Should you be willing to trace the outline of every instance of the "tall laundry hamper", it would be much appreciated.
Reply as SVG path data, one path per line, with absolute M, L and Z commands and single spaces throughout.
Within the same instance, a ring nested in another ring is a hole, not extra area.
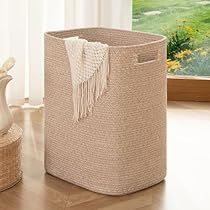
M 131 193 L 149 187 L 162 181 L 166 174 L 166 105 L 167 101 L 166 92 L 166 40 L 163 36 L 139 32 L 134 32 L 122 30 L 101 28 L 85 28 L 72 30 L 48 32 L 45 35 L 45 145 L 45 168 L 48 173 L 72 183 L 96 192 L 113 195 L 121 195 Z M 95 105 L 92 115 L 87 117 L 76 123 L 72 120 L 73 112 L 72 89 L 70 67 L 69 61 L 65 47 L 64 38 L 76 36 L 89 40 L 109 44 L 110 77 L 107 91 Z

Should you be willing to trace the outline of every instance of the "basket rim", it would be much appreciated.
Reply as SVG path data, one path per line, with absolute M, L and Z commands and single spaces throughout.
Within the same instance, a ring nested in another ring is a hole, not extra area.
M 11 146 L 19 141 L 23 140 L 22 139 L 23 132 L 21 128 L 14 123 L 13 123 L 12 127 L 8 130 L 8 133 L 4 134 L 6 135 L 0 136 L 0 151 L 1 151 L 6 148 Z M 5 138 L 9 138 L 7 137 L 9 136 L 10 141 L 5 141 Z M 15 138 L 10 138 L 13 137 Z
M 47 37 L 56 39 L 64 42 L 64 38 L 61 38 L 53 35 L 52 33 L 60 33 L 70 31 L 83 30 L 87 29 L 86 30 L 100 29 L 107 30 L 112 30 L 122 32 L 129 32 L 142 34 L 154 36 L 161 38 L 158 40 L 153 41 L 142 44 L 130 45 L 121 45 L 115 46 L 109 45 L 109 48 L 113 48 L 117 49 L 122 48 L 127 49 L 125 48 L 141 47 L 149 45 L 157 44 L 158 43 L 165 42 L 167 40 L 166 36 L 158 34 L 146 32 L 138 31 L 134 31 L 123 29 L 110 28 L 104 27 L 80 27 L 82 28 L 78 28 L 62 30 L 48 31 L 44 33 L 44 36 Z

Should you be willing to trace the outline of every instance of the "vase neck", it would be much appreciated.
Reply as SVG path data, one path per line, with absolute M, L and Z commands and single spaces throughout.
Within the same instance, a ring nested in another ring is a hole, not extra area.
M 10 80 L 11 82 L 12 78 L 10 75 L 5 75 L 7 76 L 0 77 L 0 88 L 5 88 L 6 86 L 9 82 Z

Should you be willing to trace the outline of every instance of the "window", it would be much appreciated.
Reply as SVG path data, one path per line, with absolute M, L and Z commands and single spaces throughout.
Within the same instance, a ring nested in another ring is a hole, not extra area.
M 174 90 L 174 95 L 180 91 L 186 91 L 186 90 L 198 93 L 198 84 L 202 84 L 203 80 L 209 89 L 210 87 L 210 11 L 210 0 L 175 0 L 133 0 L 133 30 L 138 30 L 155 33 L 164 34 L 168 39 L 168 47 L 167 59 L 169 91 L 170 91 L 170 83 L 173 87 L 177 86 L 180 90 Z M 190 80 L 192 90 L 189 90 L 186 86 Z M 195 101 L 196 100 L 200 100 L 197 94 Z M 175 78 L 176 80 L 171 83 Z M 197 91 L 193 90 L 197 88 Z M 202 88 L 204 92 L 206 91 Z

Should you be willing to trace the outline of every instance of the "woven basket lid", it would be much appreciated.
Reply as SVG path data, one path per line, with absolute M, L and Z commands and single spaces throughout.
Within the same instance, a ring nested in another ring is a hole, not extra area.
M 0 149 L 7 146 L 8 145 L 13 143 L 17 140 L 22 136 L 22 129 L 18 126 L 15 124 L 14 123 L 10 129 L 7 134 L 3 135 L 0 136 Z

